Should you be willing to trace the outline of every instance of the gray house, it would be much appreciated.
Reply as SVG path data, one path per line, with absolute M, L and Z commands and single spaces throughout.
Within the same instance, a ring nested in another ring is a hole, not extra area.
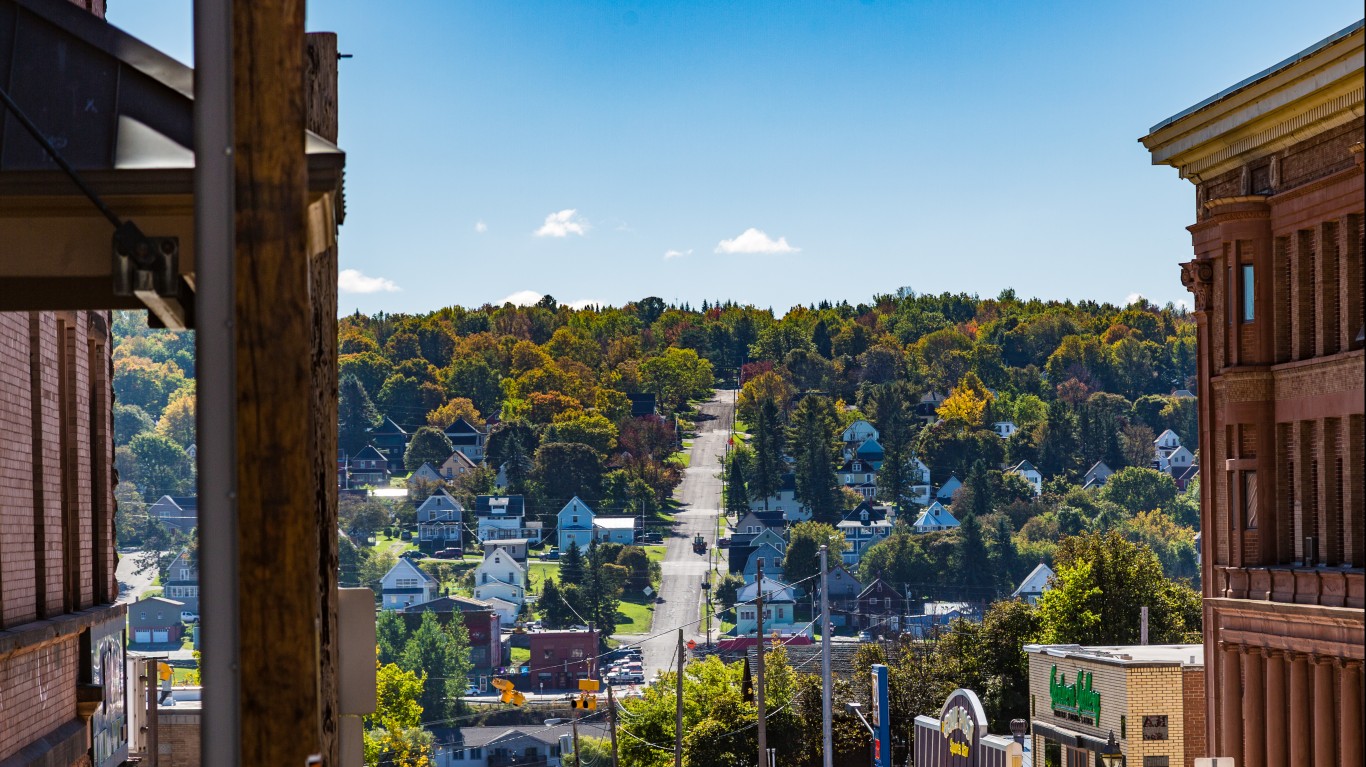
M 128 634 L 130 646 L 137 645 L 180 645 L 184 629 L 180 616 L 182 611 L 189 609 L 183 602 L 154 596 L 141 599 L 128 607 Z
M 199 609 L 198 576 L 197 555 L 188 549 L 183 549 L 168 568 L 165 577 L 162 596 L 183 603 L 186 610 L 197 613 Z

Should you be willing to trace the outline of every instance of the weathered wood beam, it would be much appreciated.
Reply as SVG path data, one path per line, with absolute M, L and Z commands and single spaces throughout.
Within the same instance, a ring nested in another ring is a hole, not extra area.
M 316 345 L 307 236 L 307 166 L 304 151 L 304 0 L 233 0 L 233 18 L 236 233 L 236 328 L 240 670 L 241 764 L 305 766 L 311 756 L 324 756 L 319 619 L 320 606 L 319 495 L 315 464 L 317 403 L 313 380 Z

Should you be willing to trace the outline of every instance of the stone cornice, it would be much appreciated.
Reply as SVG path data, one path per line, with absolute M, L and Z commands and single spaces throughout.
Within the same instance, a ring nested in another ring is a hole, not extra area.
M 1362 28 L 1355 31 L 1260 80 L 1157 128 L 1139 140 L 1151 151 L 1153 163 L 1175 166 L 1182 176 L 1197 183 L 1302 140 L 1307 134 L 1320 132 L 1364 116 L 1362 76 L 1364 65 Z

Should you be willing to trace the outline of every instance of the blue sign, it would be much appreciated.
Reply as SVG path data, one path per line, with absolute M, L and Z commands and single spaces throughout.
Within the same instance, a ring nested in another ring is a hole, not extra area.
M 891 744 L 890 727 L 888 669 L 886 665 L 874 663 L 871 667 L 872 676 L 873 724 L 876 735 L 874 743 L 874 767 L 891 767 L 893 758 Z

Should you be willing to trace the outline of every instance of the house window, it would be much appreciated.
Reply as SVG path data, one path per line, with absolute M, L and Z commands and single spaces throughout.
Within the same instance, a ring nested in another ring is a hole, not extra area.
M 579 520 L 579 519 L 578 515 L 572 515 L 571 519 L 571 523 L 574 524 L 578 524 Z
M 760 556 L 757 560 L 757 565 L 758 569 L 762 569 L 765 565 L 765 558 Z
M 577 659 L 583 658 L 585 654 L 583 648 L 576 648 L 571 651 L 571 657 Z
M 544 659 L 553 659 L 554 655 L 554 649 L 545 649 L 543 653 Z
M 1255 287 L 1254 266 L 1250 264 L 1243 264 L 1242 269 L 1242 283 L 1241 320 L 1245 323 L 1253 322 L 1255 318 Z
M 147 615 L 146 611 L 141 611 L 139 615 L 139 619 L 144 621 L 147 619 Z

